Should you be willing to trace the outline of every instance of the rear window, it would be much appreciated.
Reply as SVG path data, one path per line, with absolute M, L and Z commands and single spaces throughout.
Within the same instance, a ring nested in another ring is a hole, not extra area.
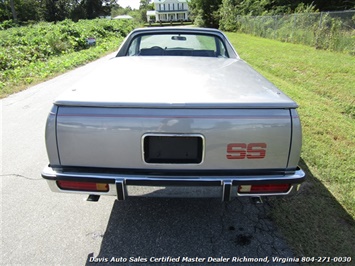
M 156 34 L 152 35 L 144 35 L 138 36 L 132 40 L 128 50 L 128 56 L 192 56 L 215 57 L 228 57 L 228 53 L 222 40 L 218 37 L 210 35 L 190 34 Z

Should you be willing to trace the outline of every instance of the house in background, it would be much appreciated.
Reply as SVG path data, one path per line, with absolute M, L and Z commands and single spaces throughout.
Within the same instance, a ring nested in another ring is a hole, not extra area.
M 188 13 L 189 13 L 188 2 L 190 0 L 154 0 L 154 4 L 155 10 L 147 11 L 147 18 L 148 22 L 152 21 L 159 22 L 182 21 L 187 21 L 189 20 Z

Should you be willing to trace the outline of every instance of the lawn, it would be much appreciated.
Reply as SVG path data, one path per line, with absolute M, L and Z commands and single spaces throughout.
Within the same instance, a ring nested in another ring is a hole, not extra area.
M 242 58 L 265 76 L 299 104 L 298 111 L 300 115 L 303 127 L 303 144 L 301 165 L 309 176 L 297 196 L 283 199 L 271 198 L 269 202 L 272 207 L 271 216 L 280 227 L 298 255 L 313 256 L 352 256 L 355 260 L 355 226 L 354 222 L 355 212 L 355 63 L 355 57 L 345 54 L 318 50 L 305 46 L 286 43 L 235 33 L 226 33 Z

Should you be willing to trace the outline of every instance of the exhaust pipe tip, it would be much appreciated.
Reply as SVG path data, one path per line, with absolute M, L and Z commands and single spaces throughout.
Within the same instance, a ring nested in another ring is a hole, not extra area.
M 98 202 L 100 198 L 100 195 L 89 195 L 87 199 L 87 201 L 92 202 Z
M 263 201 L 261 197 L 252 197 L 251 200 L 254 204 L 263 204 Z

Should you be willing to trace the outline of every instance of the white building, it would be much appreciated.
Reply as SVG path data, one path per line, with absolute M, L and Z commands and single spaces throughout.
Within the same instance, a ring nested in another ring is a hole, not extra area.
M 155 10 L 151 11 L 147 11 L 147 18 L 148 22 L 152 20 L 156 22 L 185 21 L 189 20 L 188 13 L 189 12 L 188 3 L 189 0 L 154 0 L 154 2 Z

